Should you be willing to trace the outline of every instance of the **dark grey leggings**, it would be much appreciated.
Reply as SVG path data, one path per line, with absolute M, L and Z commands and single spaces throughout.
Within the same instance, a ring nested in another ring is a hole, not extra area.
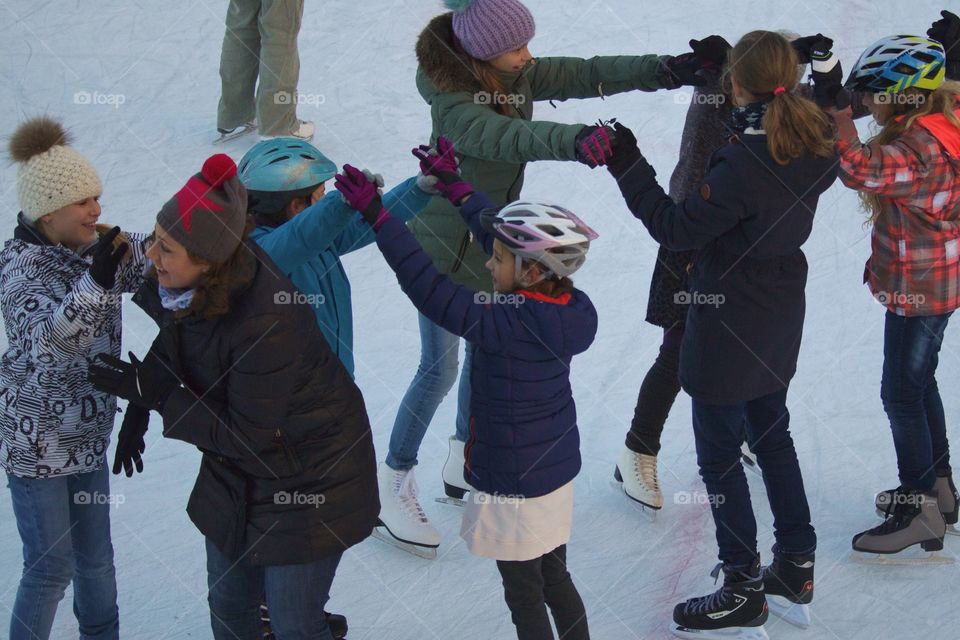
M 496 561 L 503 580 L 505 599 L 516 627 L 518 640 L 554 640 L 546 608 L 549 608 L 561 640 L 589 640 L 587 620 L 583 602 L 566 568 L 566 547 L 562 544 L 551 552 L 529 561 Z

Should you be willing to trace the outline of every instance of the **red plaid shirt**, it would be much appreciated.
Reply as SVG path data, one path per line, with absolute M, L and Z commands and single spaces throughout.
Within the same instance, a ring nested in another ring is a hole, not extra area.
M 941 315 L 960 308 L 960 155 L 960 131 L 941 114 L 919 118 L 898 140 L 886 145 L 861 143 L 848 110 L 835 115 L 839 131 L 837 149 L 840 155 L 840 178 L 847 187 L 880 195 L 881 210 L 872 229 L 872 253 L 866 264 L 864 278 L 875 298 L 892 312 L 905 316 Z

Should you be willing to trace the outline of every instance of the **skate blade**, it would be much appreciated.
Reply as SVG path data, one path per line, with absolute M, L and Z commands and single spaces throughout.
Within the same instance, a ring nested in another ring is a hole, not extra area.
M 809 605 L 791 602 L 782 596 L 772 595 L 766 595 L 769 612 L 789 623 L 802 629 L 808 628 L 811 623 L 811 618 Z
M 436 559 L 437 555 L 437 548 L 420 545 L 402 541 L 392 536 L 388 531 L 384 531 L 378 526 L 372 531 L 372 537 L 387 543 L 399 549 L 425 559 Z
M 224 134 L 220 134 L 219 137 L 212 141 L 216 145 L 222 144 L 241 137 L 256 131 L 256 126 L 250 126 L 244 125 L 232 132 Z
M 957 529 L 955 525 L 947 525 L 946 529 L 946 533 L 947 535 L 956 536 L 960 536 L 960 530 Z
M 629 495 L 623 487 L 621 482 L 615 480 L 610 483 L 611 485 L 621 492 L 634 504 L 640 506 L 640 513 L 652 522 L 656 520 L 657 513 L 661 510 L 659 508 L 648 504 Z
M 441 497 L 436 497 L 435 500 L 438 503 L 445 504 L 457 507 L 464 507 L 466 503 L 466 500 L 452 497 L 448 496 L 443 496 Z
M 672 622 L 671 629 L 674 636 L 681 638 L 692 640 L 770 640 L 763 626 L 755 627 L 733 627 L 722 629 L 694 629 L 680 626 Z
M 937 551 L 925 552 L 913 549 L 909 549 L 896 554 L 879 554 L 854 550 L 851 555 L 851 559 L 859 564 L 883 566 L 912 566 L 935 565 L 951 565 L 956 563 L 954 558 L 941 555 Z

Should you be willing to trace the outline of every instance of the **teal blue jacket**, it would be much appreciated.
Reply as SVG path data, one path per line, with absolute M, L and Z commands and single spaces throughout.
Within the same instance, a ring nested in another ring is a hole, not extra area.
M 293 283 L 300 294 L 291 293 L 288 299 L 291 304 L 310 304 L 313 308 L 322 333 L 349 373 L 354 376 L 351 288 L 339 257 L 375 242 L 375 234 L 358 213 L 343 202 L 339 192 L 333 191 L 289 221 L 275 227 L 260 225 L 250 235 Z M 408 178 L 383 196 L 383 204 L 396 217 L 408 222 L 425 208 L 431 197 L 416 186 L 416 178 Z

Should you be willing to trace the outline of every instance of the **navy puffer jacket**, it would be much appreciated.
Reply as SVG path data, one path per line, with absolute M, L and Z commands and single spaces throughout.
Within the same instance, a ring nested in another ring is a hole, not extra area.
M 581 467 L 576 410 L 569 379 L 571 358 L 587 349 L 597 333 L 597 313 L 586 294 L 578 290 L 555 298 L 519 290 L 511 296 L 489 296 L 456 284 L 438 270 L 402 222 L 391 218 L 378 230 L 377 243 L 397 277 L 402 288 L 422 314 L 445 329 L 464 338 L 476 346 L 471 369 L 471 435 L 465 449 L 465 480 L 475 489 L 494 494 L 535 497 L 549 493 L 574 479 Z M 479 223 L 480 212 L 495 205 L 478 191 L 459 211 L 488 255 L 492 252 L 493 237 L 484 231 Z

